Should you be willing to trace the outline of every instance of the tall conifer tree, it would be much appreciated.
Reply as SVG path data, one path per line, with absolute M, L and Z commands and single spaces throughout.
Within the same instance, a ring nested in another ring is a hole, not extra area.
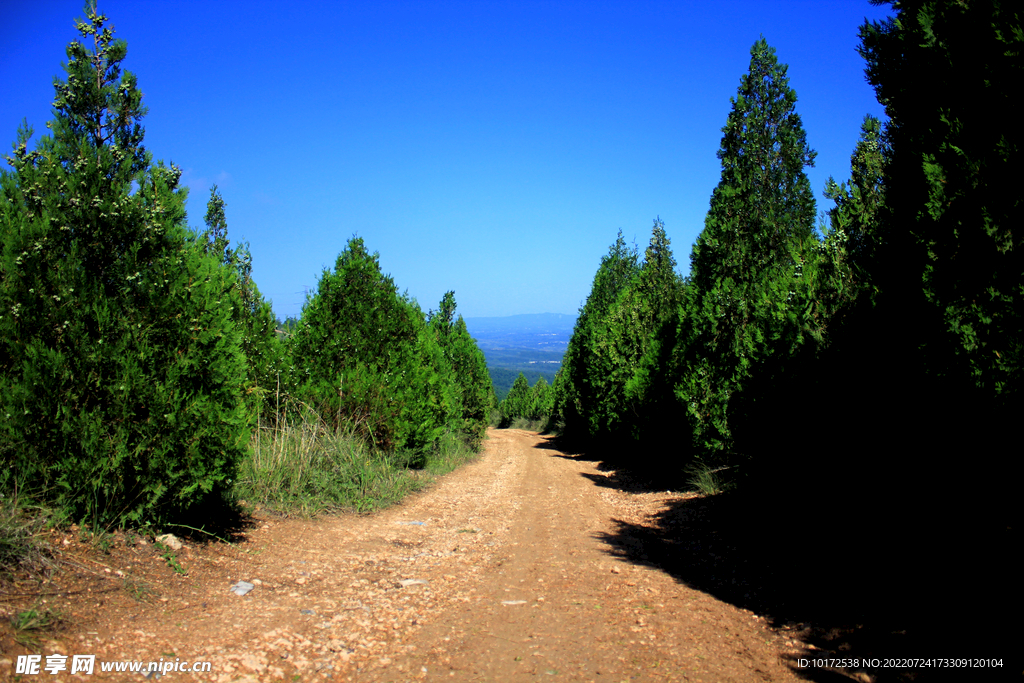
M 656 218 L 643 263 L 620 293 L 604 318 L 600 320 L 598 336 L 602 342 L 595 347 L 596 354 L 606 369 L 604 389 L 592 410 L 596 422 L 607 435 L 640 437 L 640 423 L 645 421 L 646 402 L 645 387 L 647 379 L 643 362 L 647 354 L 657 355 L 652 346 L 658 344 L 664 330 L 674 333 L 676 312 L 683 284 L 675 270 L 676 262 L 662 221 Z
M 247 364 L 245 392 L 252 417 L 272 421 L 281 407 L 281 392 L 289 390 L 290 386 L 284 346 L 276 335 L 276 322 L 270 303 L 263 298 L 252 276 L 252 258 L 248 242 L 243 242 L 233 249 L 229 248 L 228 229 L 226 217 L 226 202 L 215 184 L 211 189 L 205 220 L 207 228 L 201 236 L 205 250 L 234 272 L 236 279 L 232 294 L 232 316 L 239 331 L 242 348 Z
M 599 327 L 602 321 L 614 305 L 621 291 L 628 286 L 638 269 L 638 254 L 635 248 L 628 247 L 620 231 L 608 254 L 604 256 L 594 278 L 591 290 L 580 312 L 564 357 L 562 369 L 556 377 L 555 392 L 555 409 L 564 421 L 566 434 L 576 439 L 585 440 L 595 436 L 600 430 L 600 425 L 593 419 L 597 403 L 608 386 L 608 368 L 599 361 L 597 349 L 603 341 Z
M 754 365 L 798 341 L 801 325 L 794 318 L 801 303 L 803 266 L 814 240 L 815 203 L 804 168 L 813 165 L 814 156 L 795 108 L 797 97 L 786 76 L 787 69 L 762 37 L 752 46 L 749 72 L 743 76 L 725 127 L 718 156 L 722 164 L 722 178 L 713 193 L 704 228 L 691 253 L 692 295 L 682 313 L 677 353 L 685 357 L 673 364 L 684 372 L 676 391 L 691 417 L 698 451 L 709 454 L 730 449 L 727 410 L 730 396 L 740 388 Z
M 247 441 L 242 393 L 244 360 L 231 316 L 230 296 L 234 275 L 200 245 L 184 222 L 186 189 L 179 186 L 180 170 L 154 163 L 144 147 L 141 120 L 146 112 L 135 76 L 121 68 L 127 48 L 93 9 L 76 24 L 84 42 L 74 41 L 67 48 L 66 80 L 55 79 L 54 120 L 34 151 L 27 150 L 31 132 L 23 127 L 9 161 L 15 171 L 0 174 L 0 452 L 3 464 L 0 480 L 41 493 L 73 516 L 102 524 L 165 519 L 193 508 L 229 484 Z
M 883 253 L 876 267 L 879 287 L 901 312 L 918 329 L 932 326 L 930 309 L 937 312 L 954 338 L 953 347 L 939 335 L 925 340 L 908 327 L 934 374 L 969 376 L 968 381 L 1012 411 L 1021 401 L 1020 385 L 1024 375 L 1024 235 L 1021 225 L 1020 158 L 1024 135 L 1018 122 L 1018 93 L 1024 68 L 1024 25 L 1019 7 L 1011 3 L 988 0 L 967 3 L 944 0 L 906 0 L 894 3 L 896 18 L 863 25 L 861 54 L 867 59 L 867 75 L 890 119 L 886 130 L 892 149 L 886 212 L 882 217 Z

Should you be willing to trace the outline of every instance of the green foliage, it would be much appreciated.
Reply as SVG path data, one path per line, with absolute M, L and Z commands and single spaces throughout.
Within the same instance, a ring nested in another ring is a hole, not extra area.
M 804 167 L 812 165 L 815 154 L 807 145 L 799 115 L 795 112 L 796 94 L 788 85 L 787 66 L 778 63 L 774 50 L 761 38 L 751 49 L 750 69 L 743 78 L 725 127 L 718 156 L 722 163 L 722 177 L 712 196 L 710 209 L 691 256 L 691 286 L 679 316 L 679 333 L 671 366 L 679 370 L 675 395 L 689 418 L 697 454 L 707 458 L 730 452 L 732 443 L 728 412 L 730 397 L 742 388 L 745 381 L 771 358 L 793 353 L 815 331 L 809 278 L 804 271 L 813 257 L 815 205 Z
M 38 510 L 26 510 L 22 502 L 10 496 L 0 494 L 0 579 L 8 580 L 13 579 L 16 573 L 40 574 L 52 565 L 47 544 L 41 539 L 49 517 Z
M 269 303 L 264 300 L 252 277 L 252 259 L 248 242 L 243 242 L 232 250 L 227 236 L 226 204 L 216 185 L 213 185 L 207 207 L 205 221 L 207 228 L 201 236 L 207 253 L 222 261 L 224 266 L 236 272 L 236 280 L 232 292 L 232 318 L 240 334 L 241 347 L 247 363 L 246 381 L 244 389 L 250 416 L 260 414 L 271 417 L 277 413 L 281 387 L 288 388 L 290 384 L 285 348 L 276 333 L 277 323 Z
M 687 483 L 693 490 L 707 496 L 719 494 L 731 488 L 731 483 L 725 480 L 723 473 L 727 471 L 729 467 L 712 467 L 700 461 L 693 461 L 683 469 L 688 477 Z
M 46 608 L 41 608 L 37 605 L 27 610 L 15 613 L 10 619 L 11 625 L 16 642 L 27 648 L 35 650 L 40 648 L 40 639 L 44 633 L 54 630 L 62 623 L 62 616 L 59 612 Z
M 606 395 L 604 406 L 597 409 L 604 414 L 603 421 L 607 432 L 630 432 L 634 438 L 640 438 L 652 417 L 650 388 L 651 374 L 659 371 L 657 366 L 652 366 L 651 359 L 658 358 L 664 339 L 674 336 L 677 320 L 677 308 L 682 295 L 683 283 L 676 271 L 676 263 L 662 222 L 656 218 L 642 265 L 628 284 L 620 293 L 604 322 L 606 344 L 602 348 L 608 358 L 610 391 Z
M 181 576 L 187 575 L 187 570 L 180 563 L 174 550 L 168 546 L 158 541 L 154 541 L 154 545 L 159 555 L 175 573 Z
M 520 371 L 533 386 L 542 376 L 550 386 L 555 380 L 557 372 L 548 373 L 537 370 L 528 370 L 518 371 L 504 367 L 494 367 L 492 366 L 487 369 L 491 380 L 496 401 L 504 400 L 512 386 Z
M 475 445 L 482 440 L 492 399 L 490 383 L 482 353 L 472 340 L 461 317 L 456 320 L 454 293 L 446 293 L 439 312 L 428 321 L 416 303 L 399 294 L 392 279 L 379 271 L 379 255 L 367 252 L 361 238 L 353 238 L 338 258 L 334 271 L 324 271 L 315 294 L 307 299 L 301 322 L 290 339 L 298 396 L 327 419 L 333 430 L 347 423 L 376 449 L 383 452 L 410 451 L 418 454 L 414 462 L 422 465 L 444 434 L 453 433 Z
M 127 522 L 158 521 L 182 514 L 214 499 L 229 483 L 247 440 L 242 384 L 246 366 L 230 307 L 236 276 L 200 245 L 185 223 L 185 189 L 179 186 L 179 169 L 154 163 L 142 144 L 144 107 L 134 74 L 120 69 L 127 48 L 105 24 L 106 18 L 91 11 L 77 28 L 93 49 L 76 40 L 68 46 L 67 80 L 55 80 L 54 120 L 34 151 L 27 149 L 31 131 L 22 126 L 9 161 L 15 171 L 0 174 L 0 448 L 2 487 L 34 491 L 74 518 L 87 517 L 94 526 Z
M 530 393 L 529 409 L 525 416 L 532 420 L 540 420 L 546 418 L 552 413 L 553 407 L 553 392 L 551 387 L 542 375 L 533 386 Z
M 470 335 L 462 316 L 454 319 L 456 307 L 454 292 L 449 291 L 443 296 L 438 313 L 430 315 L 429 328 L 442 351 L 443 363 L 439 369 L 442 381 L 449 391 L 453 426 L 464 440 L 474 448 L 479 445 L 485 434 L 489 412 L 494 402 L 493 390 L 484 355 Z
M 310 516 L 326 511 L 341 509 L 364 511 L 389 503 L 409 490 L 412 482 L 405 477 L 400 457 L 375 454 L 357 437 L 341 428 L 333 429 L 309 407 L 299 406 L 278 420 L 261 427 L 254 437 L 248 457 L 241 463 L 236 491 L 239 497 L 258 504 L 285 510 L 295 510 Z
M 516 379 L 506 398 L 500 404 L 501 419 L 500 426 L 504 428 L 509 426 L 516 417 L 528 417 L 532 411 L 531 400 L 531 391 L 526 377 L 521 372 Z
M 880 226 L 884 250 L 875 263 L 877 288 L 900 309 L 935 310 L 952 340 L 926 327 L 907 331 L 918 339 L 930 373 L 961 377 L 1005 407 L 1019 400 L 1024 346 L 1024 234 L 1019 230 L 1022 202 L 1018 179 L 1022 132 L 1017 120 L 1016 98 L 1024 66 L 1024 30 L 1018 7 L 994 0 L 966 3 L 932 0 L 894 3 L 895 19 L 863 25 L 861 54 L 867 59 L 867 75 L 890 119 L 886 131 L 893 155 L 887 175 L 887 207 Z
M 372 511 L 393 504 L 428 482 L 430 477 L 408 471 L 409 458 L 407 453 L 383 453 L 373 450 L 346 425 L 334 429 L 308 406 L 300 405 L 285 411 L 278 420 L 262 424 L 253 437 L 248 455 L 241 463 L 234 493 L 239 498 L 274 509 L 310 516 L 338 510 Z M 428 454 L 424 467 L 426 475 L 441 475 L 472 458 L 476 451 L 458 436 L 447 434 L 439 440 L 438 447 Z
M 663 223 L 656 218 L 643 263 L 638 265 L 636 252 L 626 250 L 621 235 L 602 265 L 571 340 L 563 372 L 556 378 L 555 393 L 556 410 L 565 421 L 565 430 L 568 437 L 584 440 L 611 437 L 640 438 L 649 427 L 651 419 L 651 381 L 660 371 L 656 362 L 664 340 L 674 334 L 677 307 L 683 292 L 683 283 L 675 269 L 676 264 Z
M 416 393 L 430 401 L 425 372 L 430 370 L 417 362 L 422 322 L 418 308 L 399 294 L 391 278 L 380 273 L 378 255 L 367 252 L 361 238 L 353 238 L 338 258 L 333 272 L 325 270 L 320 279 L 316 292 L 308 297 L 303 309 L 302 322 L 291 338 L 291 347 L 300 397 L 312 405 L 336 428 L 347 422 L 353 424 L 361 435 L 376 447 L 386 451 L 411 445 L 420 426 L 411 422 L 410 411 L 418 399 Z
M 594 412 L 595 406 L 600 405 L 612 389 L 606 355 L 602 355 L 601 348 L 604 343 L 602 327 L 606 317 L 613 307 L 620 294 L 628 285 L 639 269 L 637 250 L 628 248 L 620 231 L 616 241 L 602 261 L 594 278 L 590 293 L 580 312 L 555 383 L 555 410 L 564 422 L 566 434 L 582 440 L 595 437 L 602 429 L 601 419 Z

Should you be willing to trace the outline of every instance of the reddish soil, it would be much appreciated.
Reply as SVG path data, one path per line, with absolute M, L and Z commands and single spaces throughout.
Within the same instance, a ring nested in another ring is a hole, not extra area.
M 312 521 L 256 513 L 234 543 L 189 541 L 175 556 L 186 574 L 178 575 L 151 543 L 119 535 L 107 553 L 72 532 L 53 538 L 64 568 L 43 585 L 21 584 L 0 597 L 7 617 L 34 604 L 63 613 L 61 627 L 43 634 L 33 651 L 16 644 L 6 618 L 0 628 L 0 679 L 14 679 L 18 654 L 95 654 L 98 660 L 209 661 L 210 674 L 168 672 L 168 680 L 258 681 L 295 680 L 370 681 L 450 680 L 455 681 L 754 681 L 803 680 L 794 658 L 814 655 L 815 645 L 799 641 L 800 630 L 770 627 L 764 617 L 691 587 L 646 555 L 643 533 L 624 533 L 622 529 L 649 529 L 660 514 L 694 494 L 632 490 L 610 485 L 616 473 L 553 449 L 547 438 L 519 430 L 491 430 L 481 457 L 401 504 L 376 514 L 331 516 Z M 76 676 L 83 681 L 124 680 L 139 674 L 101 673 L 97 664 L 95 674 Z M 873 680 L 866 674 L 844 670 L 826 680 Z M 240 579 L 256 585 L 246 596 L 235 595 L 228 589 Z M 21 677 L 23 681 L 60 679 L 45 672 Z

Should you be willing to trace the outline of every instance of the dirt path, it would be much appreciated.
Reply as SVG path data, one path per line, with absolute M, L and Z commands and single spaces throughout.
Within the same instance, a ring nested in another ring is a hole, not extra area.
M 757 616 L 687 587 L 655 567 L 624 561 L 609 542 L 615 520 L 637 521 L 656 513 L 679 494 L 632 494 L 597 485 L 605 475 L 591 463 L 562 456 L 536 434 L 514 430 L 491 431 L 481 458 L 392 509 L 369 516 L 340 516 L 314 522 L 266 517 L 237 544 L 187 545 L 176 557 L 189 573 L 179 577 L 149 545 L 116 548 L 110 555 L 75 553 L 76 539 L 63 539 L 86 579 L 52 592 L 78 590 L 78 595 L 52 595 L 50 604 L 64 611 L 66 626 L 55 641 L 42 641 L 42 654 L 95 654 L 98 660 L 209 661 L 211 674 L 168 672 L 168 680 L 260 681 L 287 680 L 407 681 L 412 680 L 491 681 L 549 680 L 556 681 L 731 681 L 800 680 L 784 660 L 794 644 L 766 627 Z M 6 677 L 21 649 L 6 638 L 0 660 L 0 679 Z M 244 598 L 228 591 L 240 579 L 256 585 Z M 123 680 L 131 674 L 102 672 L 80 680 Z M 22 680 L 55 679 L 47 673 Z

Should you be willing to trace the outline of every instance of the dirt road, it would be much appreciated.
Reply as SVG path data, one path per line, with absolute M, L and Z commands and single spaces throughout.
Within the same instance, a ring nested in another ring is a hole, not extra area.
M 65 629 L 41 644 L 41 654 L 95 654 L 98 663 L 124 660 L 210 662 L 210 674 L 167 672 L 167 680 L 262 681 L 286 680 L 381 681 L 434 680 L 465 681 L 757 681 L 800 680 L 789 664 L 795 643 L 767 627 L 762 618 L 688 587 L 646 560 L 641 541 L 617 532 L 623 522 L 639 524 L 681 496 L 675 493 L 630 493 L 602 484 L 609 477 L 592 463 L 554 451 L 543 436 L 516 430 L 491 430 L 482 457 L 400 505 L 374 515 L 333 517 L 311 522 L 263 516 L 238 544 L 189 544 L 176 555 L 188 575 L 178 577 L 151 545 L 139 544 L 105 555 L 79 556 L 82 583 L 57 589 L 79 593 L 48 598 L 65 614 Z M 20 649 L 9 641 L 0 659 L 0 678 L 6 678 Z M 105 673 L 97 670 L 80 680 L 122 680 L 139 674 Z M 243 597 L 228 591 L 240 579 L 256 586 Z M 21 680 L 55 679 L 44 672 Z M 76 540 L 66 539 L 71 556 Z

